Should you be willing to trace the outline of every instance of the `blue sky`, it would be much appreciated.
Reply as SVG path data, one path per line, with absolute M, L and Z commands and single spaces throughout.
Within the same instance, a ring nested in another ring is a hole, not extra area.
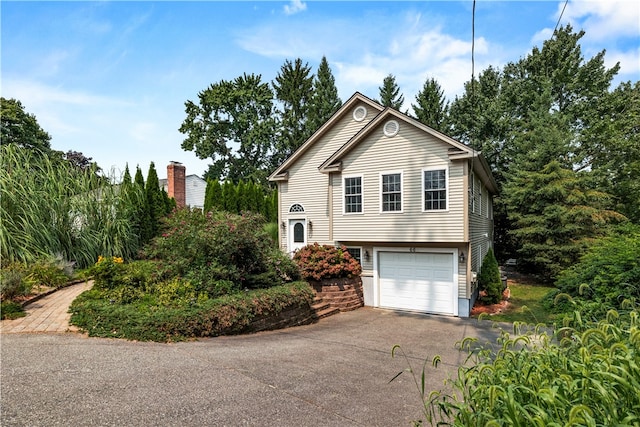
M 272 82 L 286 59 L 302 58 L 315 72 L 322 56 L 326 55 L 342 99 L 347 100 L 356 90 L 375 99 L 384 76 L 394 74 L 405 98 L 406 110 L 427 78 L 436 77 L 450 100 L 462 92 L 463 84 L 471 77 L 471 28 L 472 2 L 436 1 L 385 2 L 381 1 L 330 2 L 300 0 L 283 2 L 244 1 L 150 2 L 23 2 L 1 1 L 1 96 L 18 99 L 52 137 L 53 149 L 82 151 L 106 170 L 121 174 L 127 161 L 134 172 L 138 163 L 145 175 L 152 160 L 161 178 L 166 176 L 166 166 L 171 159 L 186 164 L 188 174 L 203 175 L 209 162 L 179 148 L 184 137 L 178 130 L 185 117 L 184 104 L 211 84 L 247 73 L 262 74 L 263 81 Z M 551 35 L 565 3 L 554 1 L 477 1 L 475 19 L 475 74 L 492 65 L 498 67 L 524 56 Z M 581 43 L 586 59 L 606 48 L 606 66 L 621 63 L 621 70 L 614 83 L 640 80 L 640 1 L 578 1 L 569 1 L 560 24 L 570 23 L 587 32 Z

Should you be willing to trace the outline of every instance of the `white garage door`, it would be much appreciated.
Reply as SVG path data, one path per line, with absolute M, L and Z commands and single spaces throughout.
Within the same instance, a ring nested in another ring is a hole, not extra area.
M 454 314 L 454 270 L 453 253 L 416 253 L 394 252 L 378 252 L 379 274 L 380 306 L 383 307 L 412 310 L 431 313 Z

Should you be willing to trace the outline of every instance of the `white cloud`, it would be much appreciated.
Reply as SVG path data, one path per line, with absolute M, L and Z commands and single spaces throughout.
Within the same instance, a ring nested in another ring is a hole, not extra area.
M 573 1 L 568 4 L 562 17 L 561 23 L 570 22 L 576 30 L 584 29 L 586 33 L 585 37 L 595 41 L 607 40 L 623 36 L 638 36 L 640 32 L 640 6 L 636 0 L 603 0 L 595 1 Z M 562 9 L 562 3 L 557 12 L 558 17 Z
M 284 6 L 284 11 L 286 15 L 292 15 L 298 13 L 307 9 L 307 7 L 306 3 L 305 3 L 300 0 L 291 0 L 290 4 Z

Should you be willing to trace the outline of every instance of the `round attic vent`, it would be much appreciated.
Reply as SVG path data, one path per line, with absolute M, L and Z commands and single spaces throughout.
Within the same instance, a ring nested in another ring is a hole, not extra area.
M 391 120 L 386 122 L 383 128 L 384 135 L 388 137 L 392 137 L 396 135 L 399 131 L 399 124 L 396 120 Z
M 367 111 L 365 107 L 363 106 L 359 106 L 353 110 L 353 116 L 354 120 L 359 122 L 364 120 L 367 115 Z

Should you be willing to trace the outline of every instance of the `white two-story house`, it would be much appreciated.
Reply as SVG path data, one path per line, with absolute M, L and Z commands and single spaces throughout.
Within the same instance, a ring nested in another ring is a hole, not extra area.
M 467 317 L 477 295 L 475 276 L 492 242 L 493 232 L 492 199 L 498 188 L 487 163 L 479 152 L 391 108 L 386 108 L 357 92 L 268 178 L 278 184 L 280 247 L 290 253 L 310 243 L 344 246 L 359 260 L 363 268 L 362 280 L 365 305 L 387 308 Z

